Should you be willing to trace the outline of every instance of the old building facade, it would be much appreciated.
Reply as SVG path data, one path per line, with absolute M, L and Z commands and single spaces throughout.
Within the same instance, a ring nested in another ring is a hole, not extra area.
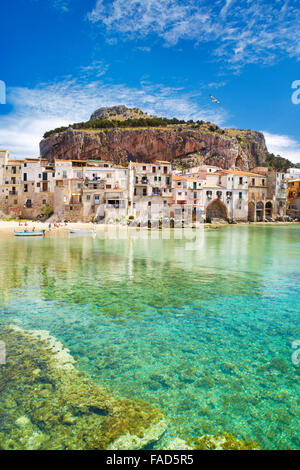
M 203 165 L 180 172 L 172 169 L 172 163 L 161 160 L 150 163 L 129 162 L 128 166 L 120 166 L 107 161 L 87 160 L 55 160 L 53 164 L 41 159 L 10 160 L 8 151 L 0 151 L 0 212 L 7 216 L 35 219 L 49 217 L 52 213 L 57 221 L 80 221 L 85 222 L 106 220 L 116 222 L 135 220 L 146 224 L 148 220 L 159 221 L 174 217 L 183 218 L 190 217 L 191 221 L 208 222 L 218 219 L 255 222 L 274 219 L 285 215 L 287 198 L 285 175 L 283 173 L 269 172 L 264 168 L 258 168 L 251 172 L 240 171 L 235 169 L 225 170 L 213 166 Z

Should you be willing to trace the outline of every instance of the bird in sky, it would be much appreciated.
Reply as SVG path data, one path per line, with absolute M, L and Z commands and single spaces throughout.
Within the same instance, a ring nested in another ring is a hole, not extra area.
M 220 104 L 220 101 L 219 101 L 211 95 L 208 96 L 212 99 L 211 100 L 218 104 Z

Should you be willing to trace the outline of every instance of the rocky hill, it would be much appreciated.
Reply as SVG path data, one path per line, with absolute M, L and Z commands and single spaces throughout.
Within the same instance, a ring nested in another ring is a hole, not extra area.
M 234 166 L 246 170 L 265 163 L 268 153 L 263 134 L 259 132 L 250 130 L 222 129 L 213 124 L 200 121 L 196 122 L 190 121 L 186 123 L 174 120 L 168 120 L 161 118 L 145 119 L 144 116 L 137 118 L 127 118 L 127 111 L 133 111 L 121 106 L 112 108 L 101 108 L 92 115 L 92 121 L 75 125 L 49 132 L 44 140 L 40 144 L 41 156 L 51 161 L 55 159 L 100 159 L 125 164 L 130 160 L 134 161 L 151 162 L 157 159 L 172 161 L 180 166 L 189 166 L 190 163 L 203 162 L 228 169 Z M 125 121 L 115 118 L 120 116 L 120 111 Z M 96 112 L 98 116 L 97 120 L 94 120 Z M 112 123 L 108 119 L 112 119 Z
M 122 104 L 118 106 L 108 107 L 102 107 L 98 109 L 92 114 L 90 119 L 91 121 L 99 119 L 120 120 L 120 121 L 129 119 L 140 118 L 151 118 L 152 116 L 144 112 L 138 108 L 128 108 Z

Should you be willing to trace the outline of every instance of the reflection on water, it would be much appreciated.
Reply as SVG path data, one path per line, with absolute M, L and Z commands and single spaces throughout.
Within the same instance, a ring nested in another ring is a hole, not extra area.
M 299 310 L 300 256 L 300 226 L 235 226 L 205 231 L 202 238 L 192 245 L 172 231 L 170 240 L 158 232 L 139 232 L 113 239 L 104 234 L 93 237 L 58 237 L 35 240 L 6 238 L 0 240 L 0 321 L 13 322 L 25 328 L 42 328 L 48 330 L 69 348 L 78 361 L 78 366 L 89 373 L 93 378 L 123 396 L 145 399 L 164 408 L 171 423 L 165 439 L 175 436 L 185 437 L 227 431 L 242 439 L 257 440 L 263 448 L 300 448 L 299 433 L 299 368 L 291 363 L 292 342 L 300 338 Z

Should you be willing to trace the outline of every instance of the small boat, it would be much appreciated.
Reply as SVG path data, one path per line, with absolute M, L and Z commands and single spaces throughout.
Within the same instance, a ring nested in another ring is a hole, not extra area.
M 15 230 L 14 231 L 14 235 L 18 237 L 23 236 L 21 237 L 28 236 L 33 237 L 40 236 L 44 236 L 45 234 L 45 230 L 30 232 L 22 231 L 24 232 L 19 232 Z
M 71 229 L 69 230 L 70 234 L 77 234 L 81 235 L 90 234 L 94 234 L 97 232 L 93 229 L 94 230 L 77 229 Z

